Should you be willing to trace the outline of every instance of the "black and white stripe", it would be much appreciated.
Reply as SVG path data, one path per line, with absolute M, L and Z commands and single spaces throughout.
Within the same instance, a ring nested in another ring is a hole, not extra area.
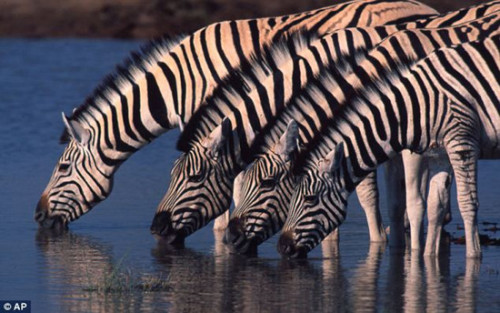
M 204 184 L 174 177 L 165 196 L 159 205 L 152 226 L 153 233 L 172 238 L 177 236 L 184 237 L 192 232 L 185 232 L 186 221 L 190 222 L 189 231 L 197 229 L 227 210 L 231 201 L 230 195 L 235 176 L 245 165 L 245 160 L 240 160 L 240 155 L 249 155 L 253 149 L 250 146 L 256 134 L 264 129 L 288 103 L 290 98 L 300 90 L 310 78 L 318 74 L 325 62 L 334 64 L 338 57 L 337 52 L 349 55 L 361 49 L 365 49 L 381 41 L 382 34 L 388 34 L 406 26 L 390 26 L 386 27 L 345 29 L 324 37 L 303 52 L 298 52 L 299 56 L 274 68 L 257 63 L 253 69 L 256 74 L 229 83 L 227 90 L 223 88 L 214 99 L 210 99 L 203 109 L 198 112 L 185 129 L 179 141 L 179 148 L 186 153 L 181 158 L 196 160 L 196 164 L 183 162 L 176 165 L 186 167 L 180 171 L 185 178 L 190 168 L 209 169 L 203 172 Z M 483 27 L 484 21 L 477 22 L 460 28 L 419 31 L 408 31 L 392 38 L 372 56 L 381 62 L 374 67 L 373 76 L 382 67 L 390 66 L 406 53 L 407 42 L 412 42 L 412 54 L 424 53 L 435 49 L 446 43 L 450 44 L 477 38 L 476 28 Z M 215 131 L 219 131 L 219 125 L 225 118 L 229 119 L 234 133 L 223 134 L 226 145 L 215 159 L 202 142 Z M 277 48 L 282 54 L 281 59 L 289 59 L 292 54 Z M 373 181 L 366 183 L 365 188 L 372 190 L 376 188 Z M 370 205 L 373 205 L 373 192 L 362 192 L 370 198 Z M 204 151 L 202 155 L 188 158 L 188 155 Z M 320 124 L 321 115 L 316 120 L 315 129 Z M 373 209 L 371 215 L 377 215 L 377 209 Z M 443 15 L 441 23 L 448 18 Z M 225 198 L 221 207 L 221 196 Z M 381 226 L 376 226 L 382 234 Z M 332 116 L 330 111 L 325 117 Z M 218 166 L 224 163 L 224 168 Z M 211 194 L 206 191 L 217 192 Z M 237 223 L 240 229 L 241 223 Z
M 436 145 L 445 147 L 456 176 L 458 201 L 461 214 L 464 221 L 468 257 L 480 257 L 480 250 L 477 223 L 477 190 L 476 183 L 478 158 L 498 158 L 500 107 L 500 32 L 496 31 L 489 38 L 438 50 L 411 66 L 402 67 L 385 75 L 382 79 L 373 84 L 336 115 L 332 122 L 314 142 L 314 147 L 305 153 L 297 169 L 302 173 L 301 180 L 293 195 L 290 212 L 277 248 L 284 255 L 293 257 L 304 256 L 345 219 L 347 198 L 362 178 L 378 166 L 404 149 L 421 153 Z
M 360 67 L 365 70 L 358 75 L 356 84 L 351 86 L 328 80 L 319 75 L 319 78 L 310 82 L 297 99 L 293 99 L 290 105 L 257 136 L 247 154 L 247 163 L 251 163 L 242 175 L 234 189 L 238 200 L 229 222 L 227 236 L 239 252 L 262 242 L 280 230 L 287 216 L 291 196 L 296 183 L 296 178 L 291 171 L 296 140 L 307 145 L 335 113 L 341 103 L 357 90 L 362 89 L 382 71 L 410 58 L 423 57 L 437 48 L 476 39 L 478 35 L 485 36 L 498 29 L 500 21 L 497 15 L 493 15 L 454 27 L 420 30 L 412 30 L 402 31 L 390 37 L 370 52 Z M 373 173 L 358 186 L 356 190 L 369 221 L 370 237 L 373 241 L 385 239 L 385 233 L 381 224 L 375 174 Z M 299 130 L 292 134 L 290 121 L 296 121 Z M 340 70 L 335 62 L 330 68 L 325 69 L 324 73 Z M 391 175 L 400 176 L 404 173 L 396 171 L 391 167 Z M 287 150 L 284 146 L 288 141 L 293 145 Z M 394 231 L 391 236 L 397 236 Z M 396 188 L 401 186 L 390 186 Z
M 188 121 L 215 87 L 233 70 L 242 66 L 253 54 L 259 54 L 262 47 L 290 33 L 302 29 L 321 34 L 358 22 L 368 12 L 374 23 L 378 23 L 379 19 L 386 21 L 397 11 L 399 17 L 414 18 L 434 14 L 434 10 L 415 1 L 392 1 L 370 0 L 366 1 L 354 1 L 308 12 L 288 16 L 216 23 L 208 26 L 181 40 L 160 40 L 143 49 L 140 54 L 133 54 L 130 61 L 120 68 L 97 89 L 93 95 L 68 118 L 64 118 L 67 125 L 67 131 L 63 138 L 65 142 L 70 141 L 58 163 L 36 209 L 35 218 L 41 225 L 52 226 L 55 220 L 64 225 L 85 213 L 110 194 L 114 173 L 128 157 L 166 131 L 177 126 L 179 120 Z

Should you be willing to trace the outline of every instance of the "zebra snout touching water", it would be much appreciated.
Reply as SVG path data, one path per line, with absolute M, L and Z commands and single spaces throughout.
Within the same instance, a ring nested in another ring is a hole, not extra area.
M 42 228 L 48 228 L 65 229 L 70 223 L 89 211 L 92 207 L 106 198 L 112 190 L 114 168 L 119 162 L 115 160 L 108 159 L 106 155 L 109 151 L 99 146 L 98 142 L 90 139 L 94 136 L 90 130 L 84 128 L 85 122 L 76 120 L 71 120 L 63 114 L 62 116 L 65 127 L 60 143 L 68 143 L 53 173 L 49 184 L 44 191 L 36 207 L 34 218 Z M 91 151 L 100 151 L 99 156 L 92 156 Z
M 151 233 L 168 243 L 182 243 L 186 237 L 207 224 L 214 218 L 222 214 L 230 205 L 231 201 L 232 179 L 236 175 L 226 163 L 220 161 L 225 154 L 225 160 L 232 160 L 228 146 L 232 136 L 232 127 L 229 119 L 225 119 L 222 124 L 215 128 L 208 137 L 204 138 L 200 141 L 190 145 L 190 150 L 182 155 L 175 163 L 171 173 L 172 178 L 167 192 L 161 201 L 151 225 Z
M 289 176 L 291 173 L 290 168 L 292 159 L 296 153 L 296 141 L 298 134 L 298 125 L 293 121 L 288 124 L 286 130 L 281 139 L 273 148 L 270 153 L 263 155 L 252 163 L 247 170 L 243 171 L 235 182 L 234 195 L 239 200 L 235 202 L 235 208 L 231 216 L 226 234 L 226 243 L 235 251 L 241 253 L 248 253 L 247 248 L 255 249 L 263 242 L 279 231 L 286 218 L 286 212 L 282 208 L 288 205 L 286 201 L 291 195 L 294 188 L 286 183 L 295 179 Z
M 244 254 L 253 255 L 257 255 L 257 249 L 259 244 L 263 242 L 262 238 L 257 235 L 247 236 L 246 227 L 247 222 L 241 219 L 237 218 L 230 219 L 230 221 L 225 231 L 223 239 L 225 244 L 229 246 L 232 251 Z
M 150 228 L 151 232 L 157 240 L 170 245 L 176 246 L 177 245 L 182 246 L 187 235 L 184 229 L 179 230 L 175 231 L 172 224 L 171 212 L 163 212 L 156 214 L 154 219 Z
M 421 154 L 437 143 L 440 147 L 444 147 L 454 171 L 459 209 L 463 220 L 466 240 L 466 257 L 477 258 L 481 256 L 477 219 L 478 204 L 477 189 L 477 162 L 479 158 L 497 159 L 499 155 L 500 121 L 500 33 L 498 29 L 490 37 L 437 50 L 413 64 L 406 65 L 386 74 L 350 102 L 334 120 L 302 157 L 296 169 L 302 173 L 301 182 L 294 192 L 290 213 L 282 232 L 288 236 L 284 239 L 290 247 L 290 233 L 293 241 L 292 247 L 282 251 L 284 256 L 294 257 L 289 251 L 304 250 L 310 251 L 329 233 L 339 226 L 346 212 L 347 198 L 362 178 L 375 168 L 406 148 Z M 446 198 L 436 194 L 435 201 L 446 202 Z M 445 177 L 444 186 L 449 188 L 449 182 Z
M 42 196 L 37 205 L 35 212 L 34 218 L 36 222 L 38 222 L 41 227 L 47 229 L 54 229 L 55 231 L 59 231 L 63 230 L 67 228 L 67 223 L 63 215 L 59 215 L 51 216 L 49 214 L 49 205 L 47 196 Z

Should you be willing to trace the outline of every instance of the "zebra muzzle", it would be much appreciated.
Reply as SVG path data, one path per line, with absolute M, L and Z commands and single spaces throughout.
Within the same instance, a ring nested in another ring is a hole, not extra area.
M 291 259 L 299 259 L 307 257 L 307 249 L 301 246 L 297 246 L 293 238 L 293 233 L 289 231 L 282 233 L 278 241 L 277 250 L 283 257 Z
M 257 248 L 259 243 L 255 237 L 249 238 L 245 232 L 244 223 L 238 218 L 231 219 L 225 232 L 223 240 L 226 245 L 228 245 L 231 251 L 240 254 L 253 255 L 257 255 Z
M 151 232 L 155 237 L 158 241 L 169 245 L 182 247 L 184 244 L 184 240 L 187 235 L 184 230 L 175 231 L 172 225 L 171 216 L 169 212 L 160 212 L 155 215 L 150 228 Z
M 164 236 L 168 235 L 171 230 L 171 220 L 170 213 L 168 212 L 160 212 L 155 215 L 150 228 L 152 234 L 155 235 Z

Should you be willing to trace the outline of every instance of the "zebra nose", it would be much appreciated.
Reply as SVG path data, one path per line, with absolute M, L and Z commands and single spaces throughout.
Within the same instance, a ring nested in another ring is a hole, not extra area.
M 243 227 L 240 219 L 238 218 L 234 218 L 229 221 L 228 226 L 226 229 L 225 234 L 223 240 L 225 244 L 233 246 L 237 245 L 238 241 L 242 240 L 245 236 Z
M 46 219 L 49 206 L 48 198 L 44 195 L 42 195 L 36 207 L 34 217 L 35 221 L 39 223 Z
M 293 234 L 290 230 L 286 232 L 282 233 L 278 241 L 277 250 L 283 257 L 288 258 L 306 258 L 307 254 L 306 250 L 302 247 L 298 247 L 295 242 L 293 238 Z
M 171 230 L 171 222 L 170 213 L 168 212 L 160 212 L 155 215 L 155 216 L 152 222 L 152 224 L 150 228 L 152 234 L 155 235 L 164 236 L 168 235 Z
M 245 223 L 239 218 L 234 218 L 230 220 L 223 239 L 224 243 L 228 245 L 232 251 L 236 253 L 254 256 L 257 255 L 257 249 L 259 242 L 255 237 L 249 238 L 245 231 Z

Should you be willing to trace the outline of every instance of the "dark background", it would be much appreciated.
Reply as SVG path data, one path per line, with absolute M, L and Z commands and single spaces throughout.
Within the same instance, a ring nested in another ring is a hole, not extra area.
M 171 35 L 191 32 L 213 22 L 231 19 L 240 19 L 280 15 L 300 12 L 330 5 L 344 1 L 330 0 L 145 0 L 0 0 L 0 36 L 7 37 L 102 37 L 125 38 L 150 38 L 159 36 L 166 33 Z M 478 0 L 420 0 L 441 12 L 457 9 L 486 1 Z

